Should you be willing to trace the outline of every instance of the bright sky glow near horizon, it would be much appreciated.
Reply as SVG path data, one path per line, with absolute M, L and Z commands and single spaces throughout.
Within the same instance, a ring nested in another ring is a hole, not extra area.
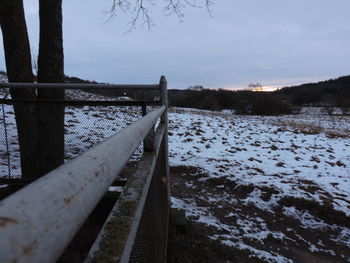
M 184 22 L 179 22 L 176 16 L 168 17 L 164 11 L 164 1 L 157 0 L 152 8 L 152 18 L 155 25 L 151 31 L 141 26 L 125 35 L 129 28 L 130 15 L 121 13 L 114 19 L 105 24 L 108 17 L 102 13 L 110 7 L 112 0 L 94 1 L 88 0 L 63 1 L 65 64 L 65 73 L 70 76 L 75 76 L 85 79 L 111 83 L 156 83 L 162 74 L 168 78 L 169 88 L 183 89 L 195 85 L 202 85 L 208 88 L 247 88 L 250 83 L 260 83 L 264 86 L 285 86 L 322 80 L 350 74 L 350 1 L 346 0 L 295 0 L 291 1 L 269 0 L 238 0 L 232 1 L 212 0 L 212 18 L 204 8 L 184 8 Z M 38 48 L 38 7 L 37 0 L 24 0 L 28 29 L 32 48 Z M 1 37 L 0 54 L 0 70 L 6 69 Z

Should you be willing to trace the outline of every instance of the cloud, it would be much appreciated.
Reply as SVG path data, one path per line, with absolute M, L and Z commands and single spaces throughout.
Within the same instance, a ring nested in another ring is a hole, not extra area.
M 130 15 L 121 13 L 113 20 L 104 24 L 107 18 L 102 11 L 109 9 L 110 1 L 75 0 L 63 2 L 65 61 L 66 74 L 101 81 L 119 83 L 130 83 L 157 82 L 161 74 L 166 74 L 169 80 L 169 86 L 175 88 L 186 88 L 191 85 L 201 84 L 208 87 L 245 86 L 252 82 L 259 82 L 268 86 L 292 84 L 298 80 L 320 79 L 348 74 L 350 66 L 350 18 L 347 13 L 350 8 L 350 0 L 340 0 L 333 2 L 326 0 L 297 0 L 291 1 L 269 0 L 256 0 L 216 1 L 212 7 L 213 19 L 204 9 L 186 8 L 184 22 L 179 23 L 176 17 L 167 17 L 162 10 L 164 6 L 157 4 L 152 15 L 155 26 L 150 33 L 146 28 L 139 28 L 127 34 L 123 34 L 129 29 Z M 37 0 L 26 0 L 27 19 L 32 45 L 37 45 L 38 37 Z M 5 66 L 1 60 L 0 68 Z

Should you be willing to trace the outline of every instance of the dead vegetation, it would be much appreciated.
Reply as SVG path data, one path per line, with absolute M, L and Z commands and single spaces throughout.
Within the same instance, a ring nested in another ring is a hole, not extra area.
M 327 137 L 332 139 L 337 138 L 350 138 L 350 130 L 348 129 L 339 129 L 331 127 L 327 128 L 323 127 L 322 122 L 323 121 L 319 121 L 319 123 L 313 123 L 309 121 L 305 122 L 296 121 L 288 119 L 275 119 L 271 121 L 268 122 L 271 124 L 282 128 L 279 129 L 286 129 L 296 134 L 316 135 L 324 133 Z M 332 115 L 327 117 L 332 118 Z M 335 119 L 338 116 L 334 116 Z

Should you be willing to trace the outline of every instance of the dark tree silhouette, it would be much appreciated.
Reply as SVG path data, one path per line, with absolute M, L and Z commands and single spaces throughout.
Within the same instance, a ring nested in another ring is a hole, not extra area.
M 62 25 L 62 0 L 39 0 L 40 33 L 39 50 L 38 63 L 38 82 L 45 83 L 59 83 L 64 81 L 64 59 L 63 48 Z M 39 109 L 38 113 L 39 123 L 38 129 L 40 138 L 39 143 L 39 148 L 40 174 L 42 175 L 50 171 L 64 163 L 64 105 L 45 103 L 39 103 Z M 38 89 L 38 100 L 64 100 L 64 89 Z
M 33 82 L 34 78 L 32 72 L 29 42 L 24 14 L 23 4 L 23 0 L 4 0 L 0 2 L 0 22 L 3 38 L 3 42 L 7 72 L 9 82 Z M 21 158 L 22 176 L 39 176 L 37 153 L 38 151 L 38 145 L 37 116 L 37 107 L 34 105 L 15 105 L 14 108 L 21 154 Z M 13 99 L 36 99 L 36 94 L 34 90 L 30 89 L 19 89 L 17 90 L 11 89 L 10 92 Z

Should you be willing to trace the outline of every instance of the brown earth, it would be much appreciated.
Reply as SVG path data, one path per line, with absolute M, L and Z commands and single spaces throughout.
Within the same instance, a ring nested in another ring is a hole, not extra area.
M 263 243 L 253 239 L 243 238 L 245 244 L 257 249 L 279 254 L 297 263 L 309 262 L 328 263 L 346 262 L 345 258 L 350 258 L 350 251 L 348 247 L 332 240 L 331 237 L 339 234 L 339 230 L 327 227 L 320 229 L 302 227 L 299 220 L 286 216 L 283 212 L 283 207 L 293 206 L 302 211 L 306 211 L 320 220 L 331 225 L 336 225 L 344 227 L 349 227 L 350 218 L 343 213 L 335 210 L 325 202 L 323 206 L 316 202 L 292 197 L 284 197 L 276 204 L 273 213 L 260 209 L 251 203 L 245 204 L 239 200 L 245 199 L 256 187 L 261 191 L 261 199 L 268 201 L 273 194 L 278 194 L 279 190 L 264 186 L 240 185 L 224 176 L 210 179 L 206 172 L 196 167 L 178 166 L 171 168 L 172 187 L 171 192 L 172 196 L 182 199 L 193 199 L 198 207 L 207 207 L 212 214 L 222 223 L 230 225 L 235 225 L 238 219 L 261 218 L 269 230 L 283 233 L 286 237 L 279 240 L 268 234 Z M 176 251 L 180 254 L 184 252 L 191 259 L 197 257 L 198 261 L 181 261 L 185 262 L 253 262 L 249 251 L 241 251 L 236 248 L 229 248 L 217 242 L 214 246 L 216 251 L 207 248 L 212 240 L 208 236 L 219 234 L 229 234 L 224 231 L 194 221 L 198 218 L 192 218 L 192 221 L 186 223 L 185 233 L 179 236 L 177 231 L 178 225 L 173 222 L 171 228 L 170 236 L 178 241 L 170 246 L 173 258 L 177 258 Z M 207 201 L 210 196 L 222 196 L 224 192 L 228 194 L 237 201 L 233 204 L 222 199 L 220 206 Z M 200 257 L 206 254 L 191 247 L 193 243 L 196 244 L 204 242 L 203 246 L 208 253 L 215 256 L 215 260 Z M 311 252 L 309 248 L 310 244 L 316 244 L 322 240 L 323 246 L 315 246 L 321 249 L 335 251 L 335 256 L 325 252 Z M 191 227 L 200 231 L 201 235 L 197 236 L 191 233 Z M 230 212 L 234 212 L 235 216 L 227 217 Z M 169 262 L 182 262 L 169 260 Z M 188 183 L 193 186 L 188 188 Z

